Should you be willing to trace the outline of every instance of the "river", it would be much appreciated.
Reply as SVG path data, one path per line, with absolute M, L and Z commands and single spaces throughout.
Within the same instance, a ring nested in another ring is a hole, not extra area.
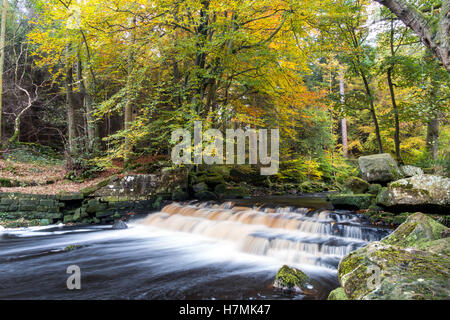
M 372 241 L 379 240 L 389 234 L 390 230 L 371 226 L 358 215 L 350 211 L 332 210 L 323 202 L 304 198 L 303 203 L 298 197 L 295 204 L 277 199 L 265 199 L 250 201 L 214 203 L 172 203 L 160 211 L 128 221 L 128 230 L 114 230 L 109 226 L 53 226 L 0 230 L 0 299 L 188 299 L 326 299 L 329 292 L 338 286 L 337 267 L 342 257 Z M 285 293 L 271 287 L 278 269 L 285 264 L 299 268 L 311 277 L 314 288 L 309 294 Z M 66 281 L 69 276 L 66 271 L 70 265 L 77 265 L 81 271 L 81 290 L 67 290 Z

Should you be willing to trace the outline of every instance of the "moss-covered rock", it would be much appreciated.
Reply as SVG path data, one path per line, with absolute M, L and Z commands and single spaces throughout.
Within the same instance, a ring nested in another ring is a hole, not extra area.
M 282 290 L 302 292 L 311 288 L 311 279 L 303 272 L 301 270 L 284 265 L 278 272 L 275 278 L 274 287 Z
M 244 198 L 249 196 L 249 192 L 247 188 L 243 186 L 231 187 L 229 187 L 223 184 L 219 184 L 214 190 L 215 194 L 217 195 L 219 199 L 239 199 Z
M 373 195 L 367 194 L 334 194 L 328 196 L 328 199 L 336 209 L 342 209 L 355 210 L 368 209 L 371 205 L 375 198 Z
M 189 199 L 189 194 L 187 192 L 180 190 L 175 190 L 172 194 L 172 200 L 175 201 L 185 201 Z
M 362 179 L 357 177 L 349 177 L 346 181 L 344 185 L 346 189 L 356 194 L 362 194 L 366 192 L 369 188 L 369 183 Z
M 376 154 L 378 155 L 373 155 L 361 157 L 358 160 L 361 176 L 363 179 L 369 182 L 380 183 L 384 183 L 394 181 L 402 178 L 403 176 L 396 162 L 390 154 Z
M 413 299 L 447 299 L 450 295 L 450 286 L 448 281 L 450 274 L 450 258 L 449 254 L 450 238 L 441 238 L 448 228 L 438 223 L 431 218 L 419 213 L 410 216 L 394 233 L 381 241 L 371 243 L 367 246 L 356 251 L 345 257 L 339 264 L 338 273 L 339 280 L 347 296 L 351 299 L 392 299 L 396 300 Z
M 400 167 L 400 170 L 406 178 L 411 177 L 418 175 L 423 175 L 424 173 L 424 171 L 420 168 L 413 166 L 409 165 L 405 165 Z
M 390 245 L 394 245 L 406 248 L 412 247 L 421 249 L 423 244 L 432 241 L 441 239 L 443 236 L 443 232 L 448 229 L 448 228 L 429 217 L 421 213 L 417 213 L 408 217 L 408 219 L 402 224 L 388 237 L 382 240 L 382 242 Z
M 381 191 L 383 187 L 379 184 L 371 184 L 368 189 L 367 192 L 367 193 L 375 195 L 378 195 Z
M 340 287 L 329 293 L 328 300 L 349 300 L 348 296 L 346 295 L 345 290 L 341 287 Z
M 108 177 L 107 178 L 102 180 L 96 184 L 80 190 L 80 193 L 85 197 L 92 194 L 98 190 L 106 186 L 113 181 L 117 180 L 118 178 L 117 174 L 112 176 Z
M 389 211 L 399 212 L 412 211 L 418 211 L 434 213 L 446 213 L 450 211 L 450 179 L 443 177 L 431 175 L 421 175 L 396 181 L 390 184 L 379 193 L 376 201 L 377 205 L 381 206 Z

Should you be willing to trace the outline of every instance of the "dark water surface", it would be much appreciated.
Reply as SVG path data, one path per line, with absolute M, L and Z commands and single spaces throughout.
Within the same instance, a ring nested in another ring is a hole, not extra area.
M 390 231 L 368 226 L 351 212 L 291 207 L 266 208 L 256 207 L 246 210 L 242 203 L 217 205 L 203 203 L 199 204 L 174 204 L 143 219 L 130 222 L 127 230 L 112 230 L 110 226 L 67 227 L 55 226 L 18 229 L 0 230 L 0 299 L 325 299 L 330 291 L 338 286 L 336 268 L 342 256 L 374 240 L 378 240 L 387 235 Z M 277 270 L 285 263 L 300 268 L 312 278 L 314 287 L 313 293 L 306 295 L 297 293 L 285 294 L 273 288 L 272 283 Z M 67 290 L 67 266 L 76 265 L 81 269 L 81 290 Z M 78 246 L 72 250 L 63 250 L 69 246 Z

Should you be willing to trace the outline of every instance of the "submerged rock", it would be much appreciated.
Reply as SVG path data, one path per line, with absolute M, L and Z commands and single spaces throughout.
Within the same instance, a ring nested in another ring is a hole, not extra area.
M 328 300 L 349 300 L 349 299 L 346 294 L 345 291 L 342 287 L 340 287 L 329 293 Z
M 345 185 L 346 188 L 356 194 L 360 194 L 364 193 L 368 190 L 370 186 L 368 182 L 360 178 L 356 177 L 351 177 L 346 180 Z
M 284 265 L 278 272 L 275 278 L 274 287 L 282 290 L 289 291 L 303 292 L 312 289 L 312 285 L 310 284 L 311 280 L 307 275 L 300 270 L 293 268 Z
M 373 155 L 361 157 L 357 160 L 360 168 L 361 173 L 361 177 L 365 180 L 372 183 L 385 183 L 397 180 L 403 177 L 397 164 L 390 154 L 376 154 L 378 155 Z
M 121 220 L 116 221 L 112 227 L 113 230 L 118 230 L 127 229 L 128 227 L 126 223 Z
M 423 175 L 424 173 L 424 171 L 420 168 L 414 166 L 408 165 L 404 165 L 406 166 L 401 166 L 400 169 L 404 176 L 405 177 L 407 178 L 412 177 L 418 175 Z
M 450 179 L 448 178 L 432 175 L 420 175 L 405 179 L 399 180 L 389 184 L 387 188 L 383 189 L 377 197 L 377 204 L 392 211 L 420 211 L 434 213 L 445 213 L 449 211 L 450 207 Z
M 442 238 L 448 228 L 420 213 L 411 216 L 392 234 L 379 242 L 374 242 L 352 253 L 344 258 L 339 265 L 338 272 L 339 280 L 347 296 L 351 299 L 386 299 L 399 300 L 422 299 L 448 299 L 450 295 L 450 285 L 448 281 L 450 274 L 450 258 L 449 254 L 450 238 Z

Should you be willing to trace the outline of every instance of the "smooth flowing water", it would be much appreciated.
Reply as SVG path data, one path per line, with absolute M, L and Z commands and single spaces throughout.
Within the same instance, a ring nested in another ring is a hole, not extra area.
M 142 219 L 131 221 L 127 230 L 112 230 L 110 226 L 67 227 L 55 226 L 4 230 L 0 232 L 0 299 L 325 299 L 329 292 L 338 285 L 336 268 L 342 257 L 372 241 L 379 240 L 389 234 L 390 230 L 373 227 L 360 220 L 359 216 L 348 211 L 332 211 L 328 209 L 310 209 L 298 207 L 275 207 L 249 206 L 228 202 L 222 204 L 200 203 L 174 203 L 165 207 L 161 212 L 153 213 Z M 271 287 L 275 274 L 284 263 L 299 268 L 312 277 L 314 288 L 310 294 L 283 293 Z M 66 288 L 67 266 L 76 265 L 80 267 L 82 289 L 70 291 Z

